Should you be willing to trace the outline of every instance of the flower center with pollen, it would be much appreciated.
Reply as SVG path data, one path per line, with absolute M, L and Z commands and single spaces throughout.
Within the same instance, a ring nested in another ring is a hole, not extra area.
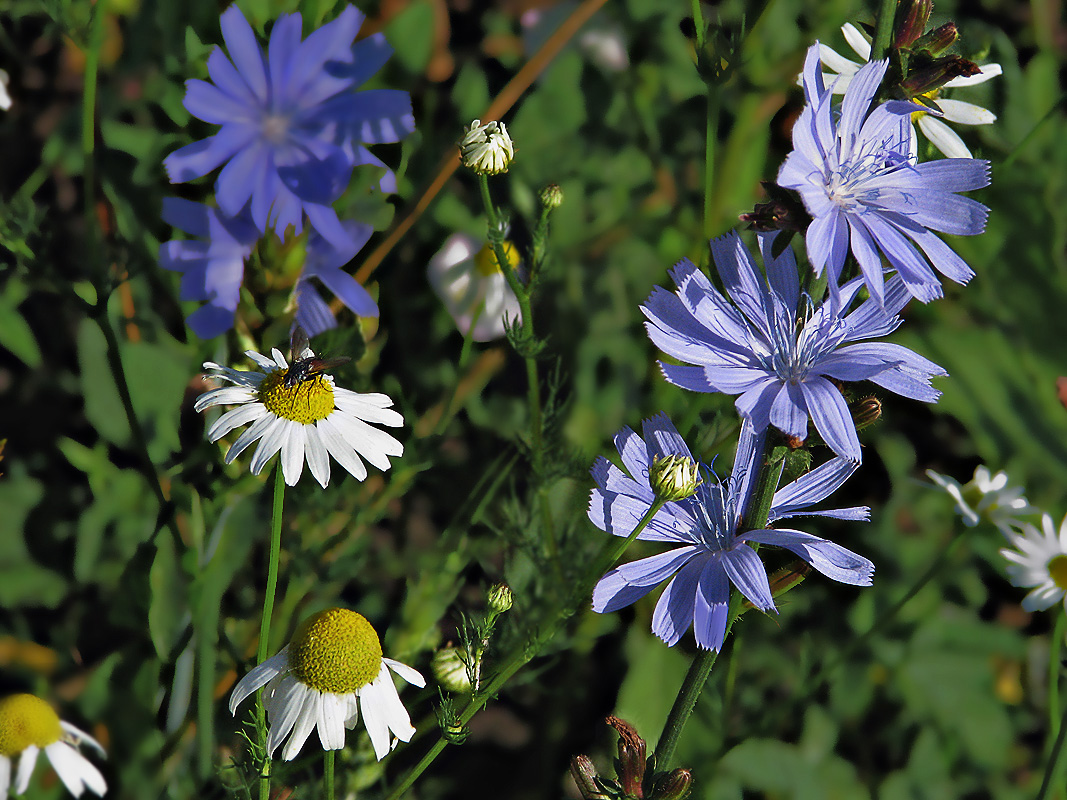
M 474 257 L 474 263 L 479 275 L 489 277 L 500 272 L 500 267 L 491 246 L 487 242 Z M 509 241 L 503 241 L 503 247 L 507 260 L 507 268 L 512 269 L 517 267 L 520 261 L 520 257 L 517 248 Z
M 289 658 L 291 670 L 295 677 L 307 686 L 324 693 L 349 694 L 371 683 L 377 676 L 381 667 L 382 651 L 379 639 L 374 629 L 362 615 L 346 609 L 334 608 L 320 612 L 301 623 L 290 644 Z
M 285 386 L 285 378 L 291 368 L 273 372 L 264 379 L 259 388 L 259 399 L 268 410 L 276 416 L 305 424 L 311 424 L 329 416 L 335 410 L 333 384 L 321 375 L 299 381 L 294 386 Z
M 43 748 L 61 739 L 63 733 L 59 719 L 54 710 L 44 701 L 30 694 L 15 694 L 0 700 L 0 756 L 10 757 L 22 752 L 30 745 Z
M 1055 556 L 1048 562 L 1047 567 L 1050 577 L 1058 588 L 1067 592 L 1067 555 L 1060 554 Z

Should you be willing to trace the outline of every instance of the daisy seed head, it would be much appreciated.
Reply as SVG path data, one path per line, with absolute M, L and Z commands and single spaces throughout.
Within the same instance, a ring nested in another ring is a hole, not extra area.
M 288 369 L 274 372 L 267 375 L 260 387 L 260 398 L 265 408 L 276 416 L 304 424 L 312 424 L 329 416 L 335 407 L 333 386 L 328 379 L 320 375 L 312 379 L 303 380 L 290 387 L 285 384 L 285 377 L 294 366 Z
M 292 673 L 304 684 L 321 692 L 341 695 L 351 693 L 371 683 L 379 675 L 383 653 L 378 635 L 368 621 L 358 613 L 343 608 L 333 608 L 318 613 L 302 622 L 290 643 L 290 661 Z
M 62 738 L 63 732 L 59 718 L 49 704 L 33 695 L 27 694 L 15 694 L 0 700 L 0 756 L 15 756 L 31 746 L 42 749 Z

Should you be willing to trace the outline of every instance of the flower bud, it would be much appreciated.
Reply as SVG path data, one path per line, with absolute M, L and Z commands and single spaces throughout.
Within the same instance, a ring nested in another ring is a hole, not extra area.
M 879 399 L 875 396 L 868 396 L 860 400 L 850 406 L 850 411 L 857 431 L 863 430 L 879 420 L 882 414 L 882 405 Z
M 655 456 L 649 468 L 650 485 L 657 498 L 664 501 L 676 501 L 693 495 L 702 482 L 697 463 L 687 456 L 673 454 L 666 457 Z
M 981 73 L 981 68 L 973 62 L 954 54 L 929 60 L 931 61 L 910 71 L 908 76 L 900 85 L 908 97 L 915 98 L 936 91 L 950 81 L 958 77 L 969 77 Z
M 618 756 L 615 765 L 619 785 L 626 797 L 643 798 L 643 783 L 646 765 L 646 744 L 632 725 L 614 716 L 608 716 L 606 722 L 617 730 L 620 737 L 617 744 Z
M 487 594 L 487 604 L 489 609 L 495 616 L 506 612 L 511 609 L 513 602 L 513 596 L 509 587 L 503 583 L 498 583 L 491 587 Z
M 958 31 L 954 23 L 949 22 L 919 37 L 911 46 L 912 52 L 920 52 L 924 51 L 934 56 L 941 55 L 959 39 Z
M 600 792 L 596 781 L 597 771 L 588 756 L 580 754 L 573 757 L 570 764 L 570 772 L 581 795 L 584 800 L 603 800 L 609 796 Z
M 472 690 L 469 672 L 459 649 L 455 647 L 444 647 L 435 652 L 431 661 L 431 669 L 438 683 L 448 691 L 460 693 L 468 693 Z
M 652 800 L 681 800 L 689 794 L 692 782 L 692 775 L 690 770 L 683 768 L 677 768 L 668 774 L 658 779 L 651 795 Z
M 496 175 L 507 171 L 514 157 L 514 146 L 503 122 L 494 121 L 483 124 L 475 119 L 465 131 L 465 136 L 459 141 L 460 157 L 463 165 L 479 174 Z
M 929 20 L 933 7 L 933 0 L 905 0 L 903 4 L 898 7 L 893 43 L 896 48 L 906 48 L 922 35 Z
M 545 208 L 553 210 L 559 208 L 562 204 L 564 199 L 564 195 L 561 187 L 556 184 L 549 184 L 540 191 L 540 201 Z

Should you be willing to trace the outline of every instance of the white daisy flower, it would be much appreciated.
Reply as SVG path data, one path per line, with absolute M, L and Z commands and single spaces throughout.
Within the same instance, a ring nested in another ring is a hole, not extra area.
M 1022 526 L 1021 532 L 1012 532 L 1007 535 L 1016 549 L 1001 548 L 1001 555 L 1010 562 L 1006 568 L 1011 584 L 1021 587 L 1036 587 L 1023 599 L 1022 606 L 1027 611 L 1044 610 L 1063 599 L 1067 590 L 1067 517 L 1061 524 L 1057 535 L 1052 517 L 1043 514 L 1041 531 L 1029 524 Z
M 4 70 L 0 68 L 0 110 L 8 111 L 12 105 L 12 100 L 8 91 L 10 80 L 8 73 Z
M 228 464 L 254 442 L 260 441 L 251 461 L 251 473 L 258 475 L 272 456 L 281 451 L 281 465 L 285 482 L 292 487 L 300 478 L 305 460 L 315 478 L 324 489 L 330 481 L 330 456 L 361 482 L 368 475 L 363 459 L 383 471 L 390 468 L 389 456 L 402 456 L 404 446 L 389 434 L 367 423 L 396 427 L 403 424 L 402 416 L 390 408 L 392 401 L 386 394 L 353 392 L 336 386 L 332 377 L 321 371 L 348 359 L 318 359 L 307 345 L 306 335 L 296 327 L 291 350 L 291 365 L 276 347 L 271 358 L 249 350 L 245 354 L 264 371 L 238 371 L 210 362 L 203 363 L 215 376 L 236 385 L 214 389 L 199 396 L 193 406 L 198 412 L 215 405 L 238 405 L 218 418 L 206 433 L 212 443 L 241 425 L 252 423 L 234 442 L 224 457 Z
M 473 326 L 472 340 L 482 342 L 501 337 L 505 334 L 504 318 L 514 324 L 520 320 L 519 303 L 501 271 L 490 246 L 467 234 L 457 233 L 449 237 L 442 248 L 431 259 L 428 266 L 428 277 L 435 292 L 445 305 L 461 333 L 466 336 Z M 508 241 L 503 245 L 509 258 L 508 269 L 516 269 L 519 264 L 518 250 Z
M 264 700 L 269 722 L 267 749 L 271 756 L 285 738 L 289 737 L 282 754 L 283 760 L 293 760 L 315 728 L 324 751 L 344 748 L 345 728 L 354 729 L 358 720 L 359 704 L 377 759 L 381 760 L 399 740 L 410 741 L 415 731 L 391 677 L 390 669 L 407 682 L 422 688 L 426 680 L 413 668 L 383 656 L 379 638 L 370 623 L 358 613 L 338 607 L 317 613 L 300 624 L 291 642 L 277 654 L 250 671 L 235 687 L 229 701 L 231 714 L 245 698 L 265 685 Z
M 14 782 L 14 794 L 21 794 L 27 790 L 39 752 L 43 750 L 56 773 L 69 792 L 79 798 L 86 788 L 102 797 L 108 788 L 99 770 L 78 751 L 77 745 L 87 744 L 104 756 L 104 750 L 94 738 L 69 723 L 62 721 L 48 703 L 31 694 L 16 694 L 0 699 L 0 796 L 6 796 L 11 786 L 13 760 L 18 757 L 18 766 Z
M 1003 471 L 993 474 L 982 464 L 976 470 L 971 481 L 961 486 L 956 480 L 928 469 L 926 475 L 956 501 L 956 509 L 968 527 L 974 527 L 983 519 L 993 524 L 1010 538 L 1013 529 L 1024 525 L 1020 517 L 1037 513 L 1039 509 L 1031 505 L 1023 495 L 1023 487 L 1008 485 L 1008 475 Z
M 463 165 L 479 174 L 496 175 L 507 171 L 514 157 L 514 145 L 504 123 L 496 121 L 491 121 L 483 124 L 477 118 L 465 129 L 463 138 L 459 141 L 460 157 Z
M 995 114 L 976 104 L 950 99 L 937 97 L 936 92 L 932 98 L 943 113 L 940 118 L 925 112 L 917 112 L 912 115 L 912 121 L 931 143 L 948 158 L 973 158 L 972 154 L 963 141 L 945 122 L 967 125 L 981 125 L 992 124 L 997 118 Z M 871 44 L 860 30 L 850 23 L 846 23 L 841 29 L 847 42 L 863 62 L 858 63 L 841 55 L 827 45 L 820 44 L 820 60 L 831 72 L 823 74 L 824 85 L 831 86 L 834 94 L 843 94 L 857 71 L 871 58 Z M 980 84 L 1002 74 L 1001 64 L 993 63 L 980 66 L 981 73 L 973 76 L 955 78 L 945 83 L 944 88 L 961 88 Z

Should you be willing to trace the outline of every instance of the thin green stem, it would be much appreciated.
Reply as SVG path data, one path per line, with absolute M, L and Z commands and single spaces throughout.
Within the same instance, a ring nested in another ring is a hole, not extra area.
M 335 750 L 326 750 L 324 757 L 324 774 L 325 800 L 335 800 L 335 773 L 334 775 Z
M 702 51 L 706 42 L 706 26 L 703 19 L 701 4 L 701 0 L 691 0 L 691 6 L 693 15 L 697 48 Z
M 277 586 L 283 510 L 284 492 L 285 487 L 280 457 L 275 467 L 275 479 L 267 578 L 257 653 L 257 664 L 262 664 L 267 658 L 272 614 Z M 271 761 L 266 749 L 267 728 L 265 707 L 261 689 L 256 694 L 257 731 L 259 744 L 263 752 L 263 763 L 261 767 L 259 783 L 259 800 L 269 800 L 270 788 Z
M 1056 621 L 1050 644 L 1048 683 L 1049 705 L 1049 737 L 1058 737 L 1060 725 L 1060 704 L 1059 685 L 1062 668 L 1062 654 L 1065 631 L 1067 631 L 1067 615 L 1057 613 Z
M 716 206 L 714 202 L 716 172 L 715 168 L 718 139 L 718 129 L 721 101 L 721 93 L 718 86 L 707 83 L 706 133 L 706 140 L 704 174 L 704 238 L 710 238 L 716 233 L 715 226 L 716 222 L 715 218 Z
M 665 723 L 654 753 L 655 771 L 665 771 L 669 769 L 681 733 L 696 705 L 717 658 L 719 650 L 703 650 L 694 657 Z M 772 500 L 784 467 L 784 458 L 768 459 L 766 442 L 758 453 L 754 464 L 759 464 L 759 470 L 749 503 L 741 521 L 741 530 L 755 530 L 766 526 Z M 741 609 L 742 599 L 740 592 L 733 592 L 729 606 L 723 644 L 728 637 Z
M 1065 712 L 1059 723 L 1059 732 L 1048 760 L 1042 783 L 1035 800 L 1045 800 L 1054 779 L 1059 771 L 1058 765 L 1067 737 L 1067 712 Z
M 564 606 L 556 610 L 551 624 L 546 624 L 533 632 L 524 646 L 511 655 L 480 693 L 473 695 L 458 716 L 456 724 L 460 726 L 466 725 L 470 720 L 507 682 L 517 672 L 538 654 L 555 633 L 561 621 L 570 617 L 591 590 L 591 586 L 587 585 L 572 594 Z M 431 748 L 388 795 L 386 800 L 398 800 L 433 762 L 449 743 L 440 733 Z M 601 557 L 601 562 L 609 568 L 630 543 L 634 541 L 663 504 L 657 499 L 622 545 L 607 547 Z M 599 579 L 601 571 L 592 572 L 593 581 Z
M 888 57 L 892 39 L 894 19 L 898 0 L 882 0 L 877 19 L 874 37 L 872 44 L 871 61 L 884 59 Z

